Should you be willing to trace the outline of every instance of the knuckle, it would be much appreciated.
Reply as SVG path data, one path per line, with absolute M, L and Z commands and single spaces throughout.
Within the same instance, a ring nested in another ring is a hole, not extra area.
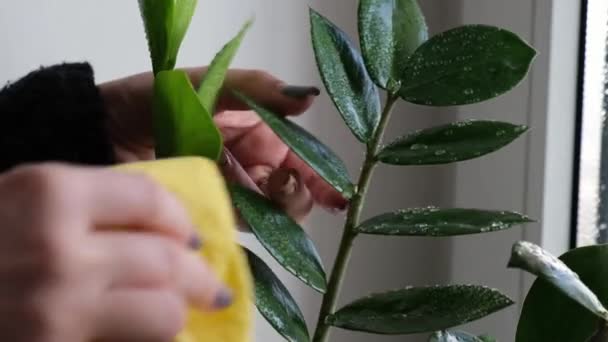
M 14 171 L 10 176 L 12 185 L 20 189 L 19 196 L 23 196 L 18 201 L 31 213 L 26 220 L 27 228 L 23 230 L 22 235 L 24 247 L 31 251 L 30 259 L 42 279 L 47 279 L 66 273 L 69 267 L 73 248 L 70 244 L 71 239 L 67 235 L 63 226 L 71 223 L 62 218 L 69 212 L 71 197 L 74 191 L 66 191 L 67 182 L 69 177 L 66 173 L 66 167 L 55 164 L 40 165 L 23 167 Z
M 46 207 L 48 205 L 61 203 L 68 198 L 67 193 L 65 190 L 68 185 L 69 178 L 66 174 L 66 168 L 57 164 L 45 164 L 43 165 L 29 166 L 16 170 L 11 176 L 12 183 L 22 189 L 22 192 L 40 206 Z

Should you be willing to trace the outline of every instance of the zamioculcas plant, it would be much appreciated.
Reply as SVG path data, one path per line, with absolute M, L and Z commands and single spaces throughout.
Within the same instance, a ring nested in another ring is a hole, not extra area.
M 360 0 L 358 17 L 361 52 L 346 33 L 318 12 L 310 10 L 311 34 L 317 65 L 326 89 L 347 126 L 361 144 L 365 157 L 358 180 L 353 182 L 344 164 L 336 154 L 305 129 L 257 104 L 245 95 L 235 91 L 234 95 L 255 110 L 266 124 L 305 162 L 350 202 L 335 263 L 327 275 L 313 242 L 301 226 L 260 194 L 235 184 L 229 185 L 235 207 L 258 240 L 282 267 L 324 297 L 314 333 L 310 334 L 300 309 L 288 290 L 262 259 L 248 251 L 251 270 L 255 278 L 256 304 L 260 312 L 283 338 L 289 341 L 328 342 L 331 327 L 381 334 L 430 333 L 430 341 L 493 341 L 491 337 L 474 335 L 449 329 L 484 317 L 513 304 L 512 300 L 497 290 L 479 285 L 446 285 L 406 288 L 373 294 L 340 308 L 336 306 L 353 243 L 361 235 L 383 235 L 387 237 L 443 237 L 494 232 L 531 222 L 526 216 L 514 212 L 471 209 L 431 208 L 410 208 L 362 220 L 361 214 L 374 170 L 378 165 L 409 166 L 447 164 L 478 158 L 501 149 L 526 132 L 527 127 L 513 123 L 482 120 L 467 120 L 407 133 L 397 140 L 384 144 L 383 138 L 394 105 L 401 100 L 425 106 L 451 106 L 473 104 L 497 97 L 509 91 L 524 79 L 536 54 L 534 49 L 512 32 L 486 25 L 468 25 L 452 29 L 429 38 L 423 13 L 415 0 Z M 155 116 L 157 154 L 160 158 L 185 155 L 194 155 L 217 159 L 222 149 L 221 136 L 212 121 L 213 106 L 230 62 L 249 24 L 215 58 L 201 85 L 193 86 L 183 72 L 174 70 L 178 50 L 196 4 L 195 0 L 140 0 L 156 77 Z M 386 100 L 382 104 L 380 92 L 386 93 Z

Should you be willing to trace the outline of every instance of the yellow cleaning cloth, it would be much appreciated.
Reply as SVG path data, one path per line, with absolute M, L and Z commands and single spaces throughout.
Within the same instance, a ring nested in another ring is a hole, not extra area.
M 204 241 L 204 245 L 199 252 L 225 284 L 230 287 L 235 297 L 231 307 L 216 313 L 204 313 L 194 310 L 190 312 L 186 329 L 177 338 L 177 342 L 244 342 L 249 341 L 252 327 L 253 283 L 245 254 L 237 242 L 236 222 L 228 192 L 223 178 L 214 161 L 196 157 L 182 157 L 178 158 L 133 163 L 119 166 L 115 168 L 124 171 L 142 172 L 156 180 L 177 196 L 188 211 L 201 236 Z

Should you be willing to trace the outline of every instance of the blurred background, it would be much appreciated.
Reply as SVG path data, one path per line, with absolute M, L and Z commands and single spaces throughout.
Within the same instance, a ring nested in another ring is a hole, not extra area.
M 521 239 L 532 241 L 559 255 L 572 246 L 602 242 L 603 219 L 600 215 L 604 190 L 600 177 L 602 161 L 608 165 L 608 158 L 602 158 L 603 130 L 603 110 L 608 6 L 605 0 L 420 0 L 432 34 L 437 33 L 464 23 L 481 23 L 503 27 L 513 31 L 532 44 L 539 52 L 529 76 L 517 88 L 498 99 L 467 107 L 430 108 L 405 104 L 398 107 L 388 133 L 392 137 L 417 129 L 464 118 L 497 119 L 531 126 L 529 133 L 501 151 L 483 158 L 452 166 L 399 168 L 381 167 L 375 175 L 365 215 L 414 206 L 438 206 L 511 210 L 526 213 L 539 222 L 501 233 L 447 239 L 362 237 L 357 241 L 340 302 L 346 303 L 368 293 L 407 286 L 457 283 L 484 284 L 501 290 L 516 300 L 517 305 L 465 328 L 476 333 L 489 333 L 504 341 L 513 341 L 523 298 L 533 279 L 506 267 L 512 244 Z M 93 63 L 98 83 L 147 70 L 151 67 L 137 1 L 113 0 L 22 0 L 0 1 L 0 83 L 14 80 L 41 66 L 64 62 L 87 61 Z M 309 34 L 308 7 L 312 7 L 335 22 L 356 40 L 356 0 L 283 1 L 279 0 L 201 0 L 182 50 L 177 66 L 205 65 L 247 18 L 255 15 L 256 20 L 234 63 L 234 67 L 266 70 L 289 83 L 322 86 L 314 61 Z M 328 144 L 345 160 L 353 177 L 358 175 L 363 151 L 344 125 L 325 92 L 310 111 L 296 120 Z M 336 252 L 343 217 L 319 210 L 306 223 L 307 230 L 317 244 L 326 268 L 330 270 Z M 300 303 L 311 328 L 316 319 L 320 298 L 277 266 L 253 240 L 244 234 L 243 241 L 272 265 Z M 426 336 L 393 337 L 365 335 L 336 330 L 333 336 L 335 342 L 392 341 L 426 341 Z M 257 317 L 255 341 L 282 341 L 261 318 Z

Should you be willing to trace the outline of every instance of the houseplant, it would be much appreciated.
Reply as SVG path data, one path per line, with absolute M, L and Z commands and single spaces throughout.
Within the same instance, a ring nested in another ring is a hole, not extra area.
M 608 245 L 587 246 L 573 249 L 562 255 L 559 259 L 538 246 L 526 241 L 519 241 L 513 247 L 509 267 L 522 269 L 538 276 L 525 300 L 517 330 L 516 342 L 539 341 L 608 342 L 608 312 L 602 303 L 608 301 Z
M 423 13 L 415 0 L 360 0 L 358 16 L 361 52 L 345 32 L 315 10 L 310 11 L 311 37 L 317 64 L 326 89 L 344 121 L 366 152 L 359 180 L 354 183 L 340 158 L 312 134 L 296 124 L 269 111 L 237 91 L 233 94 L 250 106 L 296 154 L 350 202 L 336 261 L 328 277 L 313 243 L 297 223 L 261 195 L 235 184 L 229 186 L 235 206 L 258 240 L 285 269 L 324 297 L 315 331 L 311 335 L 296 302 L 281 281 L 259 257 L 247 250 L 256 285 L 256 304 L 261 313 L 285 340 L 328 342 L 331 327 L 382 334 L 431 333 L 431 341 L 492 341 L 490 337 L 445 331 L 453 327 L 479 319 L 511 305 L 513 301 L 497 290 L 475 285 L 459 285 L 412 287 L 371 295 L 339 309 L 336 305 L 353 242 L 360 235 L 444 237 L 495 232 L 530 222 L 526 216 L 514 212 L 440 208 L 411 208 L 362 220 L 361 213 L 374 169 L 381 164 L 402 166 L 439 165 L 474 159 L 497 151 L 515 140 L 528 130 L 525 126 L 504 122 L 481 120 L 467 120 L 409 133 L 385 146 L 382 142 L 394 104 L 401 100 L 425 106 L 444 106 L 467 105 L 495 98 L 509 91 L 524 79 L 536 54 L 534 49 L 512 32 L 486 25 L 470 25 L 458 27 L 429 38 Z M 161 158 L 195 155 L 217 160 L 222 150 L 222 137 L 213 122 L 214 105 L 231 61 L 251 22 L 246 23 L 238 35 L 226 45 L 213 61 L 201 84 L 195 87 L 183 72 L 174 69 L 180 46 L 196 6 L 196 0 L 140 0 L 155 76 L 155 132 L 157 157 Z M 386 93 L 386 101 L 381 104 L 380 92 Z

